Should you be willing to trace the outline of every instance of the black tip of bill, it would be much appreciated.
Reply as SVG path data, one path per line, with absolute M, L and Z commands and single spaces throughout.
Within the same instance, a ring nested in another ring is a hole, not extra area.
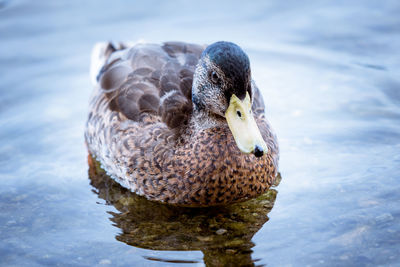
M 261 146 L 257 145 L 256 144 L 254 151 L 255 152 L 253 152 L 256 157 L 262 157 L 264 154 L 263 148 Z

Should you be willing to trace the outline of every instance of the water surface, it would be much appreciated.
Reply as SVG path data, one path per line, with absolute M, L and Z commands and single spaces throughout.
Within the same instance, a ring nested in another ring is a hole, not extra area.
M 323 1 L 276 1 L 243 3 L 239 1 L 204 1 L 189 4 L 184 1 L 112 1 L 7 1 L 0 2 L 0 205 L 0 266 L 17 266 L 69 265 L 78 266 L 110 265 L 167 266 L 197 266 L 222 264 L 225 258 L 242 259 L 248 264 L 274 266 L 395 266 L 400 264 L 400 68 L 400 4 L 396 1 L 337 1 L 330 3 Z M 281 148 L 280 170 L 283 178 L 273 197 L 256 208 L 255 214 L 243 217 L 236 211 L 196 211 L 190 223 L 204 222 L 192 231 L 180 223 L 185 212 L 173 210 L 163 211 L 128 194 L 119 187 L 106 190 L 89 178 L 87 154 L 83 136 L 91 87 L 88 75 L 90 52 L 95 42 L 107 40 L 141 40 L 158 43 L 169 40 L 209 43 L 219 40 L 228 40 L 239 44 L 249 54 L 254 78 L 263 93 L 267 108 L 267 115 L 278 135 Z M 136 212 L 139 208 L 159 210 L 161 215 L 153 220 L 169 225 L 166 237 L 181 239 L 161 245 L 153 240 L 163 234 L 151 235 L 152 225 L 144 227 L 144 219 Z M 232 224 L 238 222 L 250 225 L 247 232 Z M 208 246 L 216 240 L 221 240 L 219 247 Z M 204 212 L 216 220 L 212 222 L 205 218 Z M 240 218 L 255 219 L 241 222 Z

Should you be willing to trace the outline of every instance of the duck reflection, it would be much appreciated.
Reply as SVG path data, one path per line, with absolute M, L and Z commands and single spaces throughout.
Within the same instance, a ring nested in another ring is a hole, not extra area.
M 110 178 L 100 167 L 99 163 L 89 155 L 88 159 L 89 165 L 89 176 L 95 193 L 118 210 L 118 212 L 109 212 L 112 216 L 111 221 L 123 232 L 115 236 L 117 240 L 136 247 L 154 250 L 201 250 L 204 255 L 204 261 L 207 266 L 254 266 L 251 256 L 253 244 L 251 240 L 254 235 L 262 226 L 269 219 L 267 215 L 273 207 L 277 194 L 276 189 L 271 189 L 266 193 L 255 199 L 227 206 L 204 208 L 190 208 L 178 207 L 150 201 L 129 191 Z

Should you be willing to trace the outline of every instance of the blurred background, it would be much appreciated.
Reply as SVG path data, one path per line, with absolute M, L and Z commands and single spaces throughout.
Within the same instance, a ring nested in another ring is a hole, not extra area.
M 280 170 L 282 177 L 274 207 L 268 215 L 269 219 L 251 237 L 247 252 L 250 258 L 249 265 L 288 266 L 394 266 L 400 263 L 400 1 L 196 1 L 56 1 L 0 0 L 0 266 L 32 266 L 55 265 L 92 266 L 99 265 L 126 266 L 195 266 L 212 265 L 201 249 L 179 250 L 132 246 L 115 238 L 124 230 L 110 220 L 119 209 L 97 195 L 88 175 L 87 152 L 83 137 L 91 86 L 89 76 L 90 52 L 95 43 L 101 41 L 132 41 L 143 40 L 147 42 L 182 41 L 205 44 L 221 40 L 235 42 L 249 54 L 254 79 L 263 93 L 267 108 L 267 117 L 276 131 L 281 149 Z

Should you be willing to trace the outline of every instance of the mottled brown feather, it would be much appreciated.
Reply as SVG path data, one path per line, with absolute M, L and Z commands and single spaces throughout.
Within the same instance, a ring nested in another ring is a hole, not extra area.
M 269 150 L 265 156 L 258 158 L 251 154 L 245 154 L 239 151 L 227 125 L 196 132 L 189 122 L 193 110 L 191 96 L 194 69 L 205 46 L 176 42 L 169 42 L 162 45 L 151 45 L 141 44 L 128 48 L 121 43 L 117 49 L 109 44 L 104 56 L 108 59 L 98 75 L 98 83 L 90 103 L 90 111 L 85 134 L 89 152 L 99 160 L 106 171 L 117 181 L 133 191 L 150 199 L 174 204 L 194 206 L 203 206 L 223 204 L 240 201 L 254 197 L 266 191 L 274 181 L 277 169 L 279 155 L 276 139 L 264 115 L 264 104 L 258 88 L 252 83 L 253 109 L 257 123 Z

